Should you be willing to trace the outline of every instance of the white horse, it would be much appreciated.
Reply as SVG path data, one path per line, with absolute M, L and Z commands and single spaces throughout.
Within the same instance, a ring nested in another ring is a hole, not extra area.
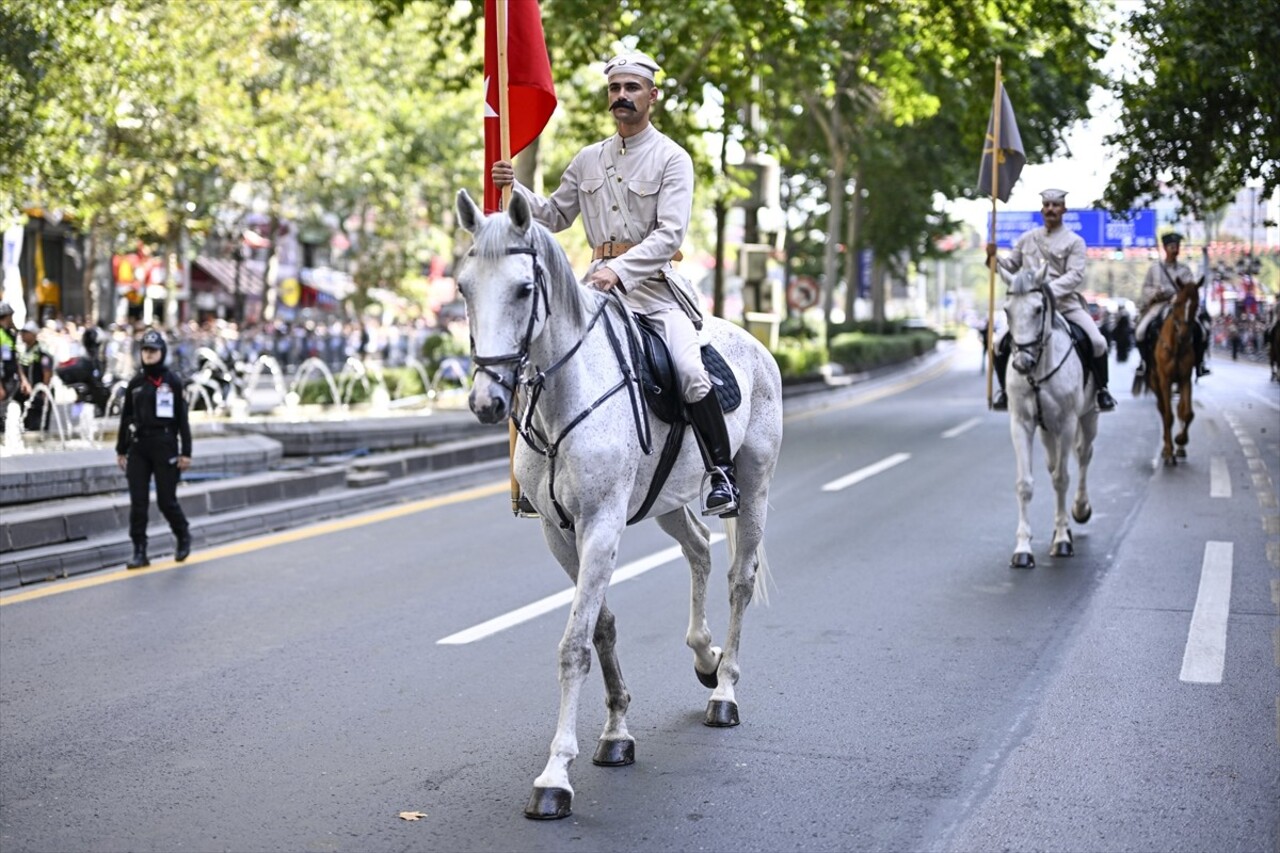
M 1014 568 L 1034 568 L 1027 510 L 1033 494 L 1033 436 L 1039 429 L 1056 495 L 1055 525 L 1050 555 L 1064 558 L 1073 554 L 1073 540 L 1067 517 L 1066 501 L 1070 480 L 1068 456 L 1074 450 L 1078 466 L 1078 484 L 1071 516 L 1082 525 L 1093 515 L 1087 492 L 1087 475 L 1097 431 L 1098 414 L 1092 375 L 1076 354 L 1068 324 L 1055 308 L 1054 298 L 1047 284 L 1047 265 L 1037 272 L 1026 268 L 1013 275 L 1001 269 L 1001 274 L 1008 286 L 1006 310 L 1013 351 L 1005 387 L 1009 401 L 1010 429 L 1016 457 L 1019 515 L 1015 551 L 1009 564 Z
M 624 719 L 630 699 L 615 651 L 615 620 L 605 601 L 624 527 L 636 516 L 649 517 L 680 543 L 692 574 L 690 620 L 685 643 L 693 650 L 695 674 L 712 691 L 704 721 L 709 726 L 734 726 L 739 720 L 734 688 L 739 678 L 738 654 L 744 610 L 768 574 L 762 545 L 769 488 L 782 440 L 781 376 L 770 353 L 748 333 L 726 321 L 708 317 L 703 333 L 731 366 L 741 391 L 741 406 L 726 415 L 741 495 L 738 519 L 725 518 L 730 554 L 729 583 L 730 617 L 723 651 L 714 646 L 706 618 L 706 589 L 711 566 L 709 530 L 688 506 L 699 499 L 704 464 L 693 440 L 684 441 L 660 495 L 648 495 L 660 459 L 653 453 L 672 428 L 647 415 L 635 360 L 635 325 L 620 300 L 580 285 L 560 245 L 534 220 L 526 200 L 514 194 L 508 212 L 486 217 L 464 190 L 457 198 L 459 221 L 475 238 L 457 285 L 467 306 L 476 372 L 468 403 L 480 421 L 493 424 L 511 418 L 521 434 L 513 461 L 514 475 L 539 513 L 549 549 L 575 583 L 575 596 L 559 649 L 560 711 L 548 763 L 536 780 L 525 814 L 534 819 L 562 818 L 570 814 L 573 793 L 568 770 L 578 752 L 576 729 L 579 695 L 589 669 L 593 642 L 604 679 L 607 720 L 592 761 L 605 767 L 632 764 L 636 751 Z

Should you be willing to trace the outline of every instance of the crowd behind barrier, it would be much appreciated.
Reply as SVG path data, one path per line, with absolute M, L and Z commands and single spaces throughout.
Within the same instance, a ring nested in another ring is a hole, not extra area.
M 429 338 L 450 333 L 421 319 L 412 322 L 382 323 L 372 318 L 361 323 L 347 321 L 290 323 L 275 322 L 241 328 L 234 323 L 219 321 L 183 324 L 176 333 L 168 334 L 171 368 L 184 380 L 200 369 L 197 353 L 204 347 L 214 352 L 226 365 L 251 364 L 263 356 L 272 357 L 287 376 L 309 358 L 319 358 L 336 374 L 351 358 L 375 361 L 384 367 L 400 367 L 422 359 Z M 136 371 L 138 363 L 137 342 L 147 325 L 137 322 L 97 330 L 100 347 L 98 354 L 104 373 L 125 380 Z M 71 359 L 94 355 L 85 349 L 85 327 L 74 318 L 46 321 L 37 337 L 40 343 L 52 356 L 55 364 L 62 364 Z

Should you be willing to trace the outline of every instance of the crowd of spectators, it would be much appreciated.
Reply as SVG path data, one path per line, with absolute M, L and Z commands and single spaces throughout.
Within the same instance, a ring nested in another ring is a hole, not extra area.
M 429 338 L 446 333 L 422 320 L 383 323 L 372 317 L 362 322 L 338 321 L 274 322 L 240 328 L 235 323 L 214 319 L 200 324 L 189 321 L 169 336 L 169 366 L 184 379 L 200 368 L 198 353 L 203 347 L 213 351 L 228 367 L 238 362 L 251 364 L 266 354 L 275 360 L 285 374 L 292 374 L 307 358 L 319 358 L 336 374 L 350 358 L 375 361 L 384 367 L 400 367 L 410 363 L 412 358 L 421 361 Z M 137 342 L 146 327 L 138 322 L 98 328 L 99 356 L 104 372 L 117 379 L 129 378 L 137 368 Z M 84 326 L 74 318 L 45 321 L 37 337 L 58 365 L 86 354 Z

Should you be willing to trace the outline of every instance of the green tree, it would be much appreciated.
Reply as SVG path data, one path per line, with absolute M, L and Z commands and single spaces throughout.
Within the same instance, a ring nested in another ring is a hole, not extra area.
M 1230 201 L 1247 180 L 1261 180 L 1268 195 L 1280 184 L 1280 0 L 1152 0 L 1126 20 L 1124 31 L 1138 48 L 1138 68 L 1115 82 L 1113 88 L 1121 103 L 1121 129 L 1105 140 L 1123 152 L 1104 196 L 1108 208 L 1121 211 L 1156 197 L 1162 183 L 1174 185 L 1187 211 L 1200 218 Z

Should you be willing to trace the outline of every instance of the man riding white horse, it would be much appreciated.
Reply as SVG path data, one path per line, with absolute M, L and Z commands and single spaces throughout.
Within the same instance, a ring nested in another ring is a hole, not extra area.
M 1146 375 L 1152 355 L 1152 347 L 1145 339 L 1149 327 L 1160 311 L 1161 306 L 1170 301 L 1182 286 L 1195 286 L 1195 279 L 1189 267 L 1178 260 L 1182 236 L 1175 232 L 1165 233 L 1161 239 L 1165 254 L 1165 259 L 1152 264 L 1145 277 L 1141 297 L 1140 316 L 1135 335 L 1139 347 L 1140 361 L 1135 378 L 1140 379 Z M 1197 359 L 1196 369 L 1197 377 L 1207 375 L 1210 371 L 1204 364 L 1204 358 L 1207 348 L 1208 334 L 1202 320 L 1198 318 L 1193 327 Z
M 1058 189 L 1047 189 L 1041 193 L 1044 226 L 1031 229 L 1020 235 L 1007 258 L 998 258 L 996 244 L 988 243 L 986 249 L 988 263 L 996 263 L 1007 272 L 1016 272 L 1026 266 L 1034 269 L 1044 262 L 1048 264 L 1050 278 L 1048 284 L 1052 292 L 1059 312 L 1070 322 L 1080 327 L 1089 337 L 1093 349 L 1092 370 L 1095 378 L 1098 408 L 1102 411 L 1112 411 L 1117 403 L 1108 390 L 1108 345 L 1086 308 L 1085 300 L 1075 291 L 1083 283 L 1086 260 L 1086 245 L 1081 237 L 1063 225 L 1066 192 Z M 994 345 L 996 372 L 1000 386 L 992 404 L 992 409 L 1004 411 L 1009 407 L 1005 390 L 1005 378 L 1011 347 L 1007 332 Z
M 554 233 L 567 229 L 581 213 L 585 233 L 593 249 L 593 259 L 583 282 L 602 291 L 619 290 L 627 307 L 651 321 L 669 348 L 710 480 L 704 515 L 734 515 L 739 501 L 730 443 L 721 406 L 702 360 L 698 334 L 702 318 L 699 301 L 689 282 L 673 268 L 691 216 L 694 173 L 690 154 L 651 124 L 650 110 L 660 97 L 655 81 L 661 67 L 644 53 L 630 53 L 615 57 L 606 64 L 607 106 L 617 126 L 616 134 L 579 152 L 564 171 L 559 187 L 545 199 L 515 181 L 511 162 L 495 161 L 490 174 L 497 187 L 511 186 L 529 202 L 535 219 Z

